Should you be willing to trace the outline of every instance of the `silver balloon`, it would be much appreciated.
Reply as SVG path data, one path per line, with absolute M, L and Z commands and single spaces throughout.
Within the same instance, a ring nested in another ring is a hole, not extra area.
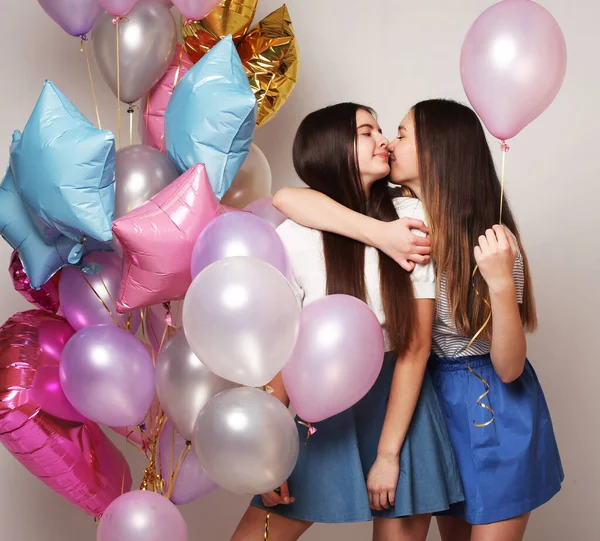
M 117 152 L 116 161 L 115 220 L 130 212 L 147 201 L 176 179 L 179 175 L 176 168 L 164 154 L 153 148 L 143 145 L 134 145 L 123 148 Z
M 176 23 L 169 9 L 161 2 L 143 2 L 138 3 L 119 23 L 120 77 L 120 100 L 125 103 L 133 103 L 137 101 L 155 85 L 168 68 L 175 52 L 177 37 Z M 112 15 L 105 13 L 97 19 L 92 32 L 92 46 L 97 63 L 104 78 L 115 95 L 117 95 L 117 75 L 116 32 Z
M 287 480 L 295 467 L 299 450 L 298 432 L 293 418 L 287 408 L 276 398 L 262 391 L 251 388 L 239 388 L 225 391 L 216 396 L 201 412 L 196 423 L 194 439 L 194 446 L 201 465 L 213 481 L 230 492 L 238 494 L 262 494 L 275 489 Z
M 194 426 L 199 413 L 214 396 L 225 390 L 236 387 L 238 385 L 214 375 L 194 354 L 190 348 L 183 332 L 179 332 L 168 342 L 159 356 L 156 363 L 156 387 L 159 400 L 169 419 L 173 421 L 178 433 L 187 440 L 192 441 Z

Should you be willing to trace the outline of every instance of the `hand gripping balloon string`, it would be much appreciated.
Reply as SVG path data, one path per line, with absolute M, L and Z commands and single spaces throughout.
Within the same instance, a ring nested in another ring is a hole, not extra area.
M 495 419 L 495 414 L 493 408 L 489 405 L 481 402 L 490 392 L 490 385 L 484 378 L 474 371 L 467 361 L 466 363 L 468 370 L 484 384 L 485 390 L 477 399 L 478 406 L 491 412 L 491 417 L 486 423 L 477 423 L 473 421 L 474 426 L 479 427 L 485 427 L 490 425 Z M 465 350 L 466 353 L 475 341 L 486 328 L 490 321 L 492 316 L 491 311 L 491 306 L 488 300 L 482 297 L 475 284 L 474 279 L 479 267 L 476 265 L 472 275 L 472 286 L 476 294 L 486 305 L 490 310 L 490 312 L 481 328 L 477 332 L 469 342 Z M 505 167 L 506 155 L 510 148 L 505 140 L 500 140 L 500 146 L 502 153 L 501 180 L 501 196 L 500 201 L 499 224 L 503 224 L 502 223 L 504 192 L 505 176 Z

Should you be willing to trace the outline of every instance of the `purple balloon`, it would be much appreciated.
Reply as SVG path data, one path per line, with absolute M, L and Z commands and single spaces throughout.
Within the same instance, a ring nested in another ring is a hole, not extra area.
M 346 295 L 329 295 L 310 304 L 301 311 L 299 336 L 291 358 L 282 370 L 283 380 L 291 402 L 299 417 L 310 423 L 321 421 L 348 409 L 362 398 L 374 384 L 381 370 L 384 354 L 384 339 L 380 323 L 368 305 L 354 297 Z
M 60 364 L 60 380 L 66 396 L 75 409 L 89 419 L 101 424 L 117 427 L 138 425 L 143 421 L 154 397 L 155 391 L 154 365 L 150 354 L 144 344 L 127 332 L 114 326 L 103 325 L 88 327 L 79 331 L 69 340 L 62 353 Z
M 97 532 L 97 541 L 188 541 L 188 533 L 185 521 L 176 506 L 166 498 L 154 492 L 137 490 L 122 495 L 111 503 L 101 518 Z
M 565 40 L 559 24 L 544 7 L 530 0 L 503 0 L 490 7 L 477 19 L 466 36 L 461 53 L 461 77 L 465 91 L 472 105 L 492 135 L 502 140 L 512 138 L 547 109 L 560 90 L 566 73 L 567 53 Z
M 211 264 L 222 259 L 239 256 L 251 257 L 265 261 L 285 275 L 288 275 L 288 264 L 285 249 L 279 237 L 272 227 L 262 219 L 247 212 L 231 212 L 221 215 L 212 220 L 199 236 L 194 246 L 191 262 L 192 280 L 204 269 Z
M 201 466 L 196 454 L 192 448 L 188 453 L 178 473 L 170 500 L 177 505 L 183 505 L 205 496 L 219 488 L 208 476 Z M 187 444 L 186 440 L 175 431 L 174 425 L 170 420 L 162 430 L 159 442 L 160 462 L 163 479 L 169 480 Z
M 95 263 L 100 271 L 98 274 L 87 274 L 75 267 L 67 267 L 62 270 L 59 282 L 59 297 L 64 316 L 76 331 L 92 325 L 114 325 L 118 323 L 119 327 L 126 329 L 129 324 L 130 333 L 135 333 L 141 324 L 141 316 L 139 310 L 121 315 L 117 314 L 116 303 L 121 282 L 122 260 L 116 253 L 108 252 L 96 252 L 85 257 L 83 262 L 90 265 Z
M 104 10 L 97 0 L 38 0 L 45 12 L 68 33 L 73 36 L 82 37 L 86 35 L 92 28 L 96 19 Z
M 248 205 L 243 209 L 261 218 L 270 224 L 274 228 L 276 228 L 284 222 L 288 218 L 275 208 L 272 203 L 274 197 L 270 196 L 256 200 Z

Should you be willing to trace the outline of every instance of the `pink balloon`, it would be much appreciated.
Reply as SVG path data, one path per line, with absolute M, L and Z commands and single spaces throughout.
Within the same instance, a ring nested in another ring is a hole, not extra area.
M 96 19 L 103 12 L 103 8 L 99 5 L 97 0 L 38 0 L 45 12 L 70 35 L 78 37 L 84 37 L 92 28 Z
M 130 12 L 138 0 L 98 0 L 101 6 L 109 13 L 116 16 L 121 17 L 125 16 L 126 14 Z
M 188 535 L 186 523 L 176 506 L 163 496 L 153 492 L 137 490 L 127 493 L 115 500 L 108 508 L 100 521 L 97 533 L 97 541 L 188 541 Z
M 270 196 L 256 200 L 245 207 L 244 210 L 249 211 L 253 214 L 261 218 L 270 224 L 274 228 L 276 228 L 284 222 L 288 218 L 275 208 L 272 203 L 274 197 Z
M 0 442 L 32 473 L 57 493 L 89 514 L 95 516 L 101 515 L 112 501 L 131 487 L 131 473 L 124 457 L 97 426 L 92 421 L 76 422 L 63 419 L 42 411 L 42 405 L 36 401 L 41 396 L 34 389 L 38 375 L 45 367 L 56 367 L 57 352 L 74 332 L 64 319 L 46 312 L 36 310 L 17 314 L 7 321 L 0 330 Z M 45 393 L 41 398 L 49 398 Z
M 155 396 L 154 366 L 150 355 L 144 345 L 132 335 L 114 326 L 100 325 L 85 328 L 77 332 L 66 345 L 61 356 L 60 367 L 60 380 L 67 399 L 78 411 L 93 421 L 109 426 L 136 426 L 143 421 Z
M 31 285 L 30 281 L 25 272 L 17 250 L 12 254 L 9 266 L 9 272 L 15 291 L 19 292 L 27 301 L 42 309 L 46 310 L 53 313 L 57 313 L 60 307 L 58 290 L 59 273 L 55 274 L 52 278 L 38 289 L 34 289 Z
M 172 0 L 172 3 L 177 7 L 184 17 L 185 17 L 189 20 L 200 20 L 210 13 L 212 10 L 218 6 L 221 0 Z
M 470 102 L 492 135 L 502 140 L 511 139 L 546 110 L 559 92 L 566 74 L 567 56 L 566 43 L 559 25 L 549 12 L 536 2 L 529 0 L 504 0 L 492 6 L 479 17 L 469 31 L 463 45 L 461 55 L 461 76 L 464 88 Z
M 40 367 L 37 371 L 33 380 L 31 392 L 33 401 L 37 403 L 43 411 L 58 418 L 82 423 L 85 419 L 70 403 L 65 395 L 60 382 L 58 365 L 55 366 L 50 366 Z
M 189 503 L 205 496 L 219 488 L 208 476 L 202 467 L 194 450 L 190 449 L 178 473 L 170 500 L 177 505 L 183 505 Z M 176 432 L 173 424 L 170 420 L 162 430 L 159 443 L 161 473 L 164 479 L 168 481 L 183 453 L 187 443 L 185 439 Z
M 87 273 L 73 266 L 62 269 L 59 284 L 59 296 L 63 313 L 73 328 L 77 330 L 94 325 L 116 325 L 133 333 L 137 331 L 141 323 L 141 315 L 139 310 L 121 315 L 117 313 L 117 299 L 122 276 L 122 269 L 123 265 L 121 257 L 112 252 L 94 252 L 83 259 L 84 264 L 93 266 L 96 272 Z
M 113 231 L 123 249 L 124 256 L 123 279 L 119 293 L 118 310 L 122 312 L 167 301 L 183 299 L 191 281 L 190 265 L 193 246 L 200 233 L 213 218 L 221 214 L 223 210 L 214 194 L 203 164 L 197 164 L 143 205 L 113 223 Z
M 184 50 L 181 44 L 178 44 L 171 64 L 164 75 L 153 89 L 149 92 L 143 115 L 140 115 L 139 130 L 143 144 L 150 146 L 162 152 L 166 152 L 164 129 L 164 116 L 175 86 L 183 77 L 194 64 Z
M 288 264 L 285 249 L 278 235 L 268 223 L 260 218 L 249 213 L 240 212 L 236 213 L 227 213 L 217 217 L 207 226 L 197 239 L 192 253 L 191 266 L 192 280 L 207 266 L 222 259 L 238 256 L 253 257 L 265 261 L 285 275 L 288 275 Z
M 329 295 L 310 304 L 301 311 L 299 336 L 291 358 L 282 370 L 283 380 L 291 402 L 299 417 L 310 423 L 322 421 L 347 409 L 363 398 L 376 381 L 382 366 L 384 354 L 384 340 L 381 326 L 370 307 L 354 297 L 346 295 Z

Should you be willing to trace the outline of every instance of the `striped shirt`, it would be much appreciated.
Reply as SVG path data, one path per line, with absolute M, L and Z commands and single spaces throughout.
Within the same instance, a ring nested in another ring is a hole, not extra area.
M 490 353 L 491 345 L 489 339 L 477 339 L 467 351 L 467 347 L 472 337 L 466 337 L 454 327 L 448 302 L 445 276 L 442 277 L 437 297 L 433 330 L 432 352 L 439 357 L 462 357 L 472 355 L 485 355 Z M 524 278 L 524 269 L 522 255 L 518 249 L 513 271 L 518 304 L 523 302 Z

